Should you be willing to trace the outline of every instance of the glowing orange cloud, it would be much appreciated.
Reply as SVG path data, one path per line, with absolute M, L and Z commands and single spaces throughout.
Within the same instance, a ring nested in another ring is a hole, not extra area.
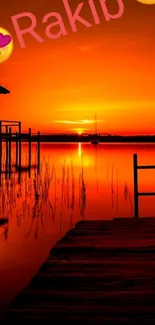
M 96 123 L 103 122 L 103 120 L 96 120 L 98 121 L 94 120 L 83 120 L 75 121 L 63 120 L 65 121 L 57 120 L 59 121 L 54 121 L 54 123 L 70 124 L 92 124 Z

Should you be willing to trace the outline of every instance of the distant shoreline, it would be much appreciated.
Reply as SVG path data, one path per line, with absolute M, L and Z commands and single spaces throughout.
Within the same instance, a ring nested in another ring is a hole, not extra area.
M 155 143 L 155 136 L 105 136 L 87 135 L 89 136 L 81 135 L 40 135 L 40 142 L 50 143 L 48 142 L 55 143 L 80 143 L 78 142 L 85 143 L 91 143 L 92 140 L 97 139 L 101 144 L 108 143 Z
M 127 144 L 134 143 L 146 143 L 155 144 L 155 135 L 151 136 L 121 136 L 103 135 L 105 136 L 99 135 L 68 135 L 64 134 L 56 135 L 55 134 L 51 135 L 44 135 L 40 134 L 40 142 L 43 143 L 91 143 L 94 139 L 98 141 L 98 142 L 102 144 L 107 143 L 129 143 Z M 29 138 L 28 139 L 28 134 L 23 133 L 22 132 L 21 137 L 22 142 L 27 142 Z M 31 142 L 38 142 L 38 136 L 36 135 L 32 135 L 31 138 Z M 16 141 L 16 137 L 12 137 L 11 141 L 13 142 Z

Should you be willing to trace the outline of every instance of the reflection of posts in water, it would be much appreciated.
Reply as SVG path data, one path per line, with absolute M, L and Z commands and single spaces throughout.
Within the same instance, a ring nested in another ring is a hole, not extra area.
M 2 123 L 0 120 L 0 186 L 1 184 L 1 180 L 2 166 Z
M 38 132 L 38 152 L 37 150 L 38 158 L 38 173 L 40 173 L 40 132 Z
M 18 170 L 18 184 L 20 184 L 21 178 L 21 169 L 22 155 L 22 149 L 21 134 L 21 122 L 19 122 L 19 154 L 18 163 L 19 161 Z
M 21 171 L 21 165 L 22 155 L 21 157 L 22 153 L 22 149 L 21 134 L 21 122 L 19 122 L 19 168 Z
M 29 128 L 29 132 L 28 145 L 28 174 L 30 178 L 31 176 L 31 128 Z
M 16 131 L 16 170 L 18 167 L 18 162 L 19 164 L 18 158 L 19 152 L 18 148 L 19 150 L 18 143 L 18 134 Z
M 12 131 L 10 126 L 9 131 L 9 179 L 11 176 L 11 148 L 12 150 L 11 146 L 12 136 Z
M 20 184 L 21 178 L 21 169 L 19 169 L 18 172 L 18 184 Z
M 31 128 L 29 128 L 29 139 L 28 144 L 29 158 L 29 170 L 31 166 Z
M 8 162 L 9 154 L 8 156 L 9 151 L 8 144 L 8 126 L 4 127 L 6 128 L 6 154 L 5 169 L 5 177 L 7 180 L 8 166 Z
M 96 145 L 95 148 L 95 170 L 96 184 L 96 191 L 98 195 L 98 145 Z

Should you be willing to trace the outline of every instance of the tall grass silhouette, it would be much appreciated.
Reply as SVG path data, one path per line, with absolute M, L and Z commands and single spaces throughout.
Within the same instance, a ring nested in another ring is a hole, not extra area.
M 65 159 L 61 167 L 62 172 L 60 176 L 57 172 L 55 165 L 50 166 L 50 161 L 43 158 L 41 163 L 40 174 L 34 169 L 30 177 L 26 171 L 21 173 L 20 184 L 18 181 L 18 174 L 14 167 L 10 179 L 6 179 L 4 174 L 1 178 L 0 195 L 0 218 L 7 218 L 9 222 L 13 215 L 16 215 L 17 226 L 21 227 L 25 218 L 31 218 L 31 222 L 29 230 L 25 236 L 29 236 L 34 228 L 35 227 L 34 237 L 38 239 L 39 225 L 44 229 L 44 222 L 47 216 L 54 221 L 58 207 L 60 210 L 60 233 L 63 219 L 63 209 L 68 208 L 68 215 L 72 224 L 74 208 L 75 206 L 75 190 L 76 184 L 75 180 L 73 163 Z M 86 204 L 86 188 L 84 178 L 83 162 L 82 165 L 79 177 L 80 181 L 80 186 L 79 190 L 80 194 L 80 216 L 84 218 L 84 212 Z M 61 199 L 61 201 L 58 200 L 58 195 Z M 8 231 L 6 237 L 8 236 Z

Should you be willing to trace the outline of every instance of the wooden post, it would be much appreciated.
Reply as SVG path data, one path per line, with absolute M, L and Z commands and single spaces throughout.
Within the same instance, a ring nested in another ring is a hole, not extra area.
M 19 122 L 19 169 L 21 169 L 22 157 L 22 149 L 21 134 L 21 122 Z
M 138 167 L 137 160 L 137 154 L 134 154 L 133 157 L 134 173 L 134 210 L 135 218 L 138 219 L 138 213 L 139 215 L 138 211 L 139 213 L 138 208 L 138 175 L 137 171 Z
M 40 173 L 40 132 L 38 132 L 38 173 Z
M 11 148 L 12 150 L 11 146 L 12 136 L 12 131 L 10 126 L 9 131 L 9 178 L 11 175 Z
M 18 172 L 18 184 L 20 184 L 21 178 L 21 169 L 19 169 Z
M 16 131 L 16 170 L 18 167 L 19 161 L 18 157 L 19 159 L 19 152 L 18 148 L 19 150 L 18 143 L 18 134 Z

